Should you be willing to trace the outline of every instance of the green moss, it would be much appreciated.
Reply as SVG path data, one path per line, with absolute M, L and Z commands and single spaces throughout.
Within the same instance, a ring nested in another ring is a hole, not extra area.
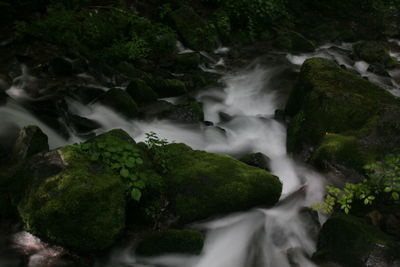
M 288 129 L 288 150 L 295 151 L 300 149 L 303 142 L 313 145 L 317 145 L 326 133 L 343 133 L 360 130 L 374 117 L 379 114 L 383 107 L 382 102 L 389 105 L 397 103 L 395 98 L 386 91 L 356 75 L 340 68 L 337 64 L 329 60 L 320 58 L 314 58 L 306 61 L 301 70 L 297 83 L 291 93 L 286 108 L 286 113 L 293 117 Z
M 168 230 L 160 232 L 152 233 L 139 243 L 137 248 L 136 253 L 143 256 L 155 256 L 164 254 L 169 253 L 192 254 L 200 254 L 203 247 L 204 241 L 204 236 L 201 232 L 190 230 Z
M 174 68 L 176 68 L 178 70 L 186 71 L 189 70 L 197 69 L 199 65 L 201 62 L 201 56 L 197 53 L 183 53 L 185 54 L 180 54 L 176 56 L 176 59 L 174 63 L 175 64 Z
M 147 85 L 143 80 L 139 79 L 133 79 L 128 86 L 126 90 L 126 91 L 132 98 L 135 102 L 141 104 L 154 101 L 157 100 L 158 96 L 152 89 L 152 88 Z
M 364 151 L 361 146 L 357 142 L 356 137 L 352 136 L 345 136 L 337 134 L 326 134 L 323 138 L 320 144 L 317 149 L 313 154 L 312 159 L 313 163 L 318 165 L 322 165 L 326 162 L 333 162 L 347 166 L 359 171 L 362 171 L 363 167 L 374 159 L 370 153 Z
M 318 250 L 314 256 L 315 259 L 325 261 L 332 261 L 340 264 L 345 267 L 358 267 L 365 266 L 365 262 L 368 258 L 373 250 L 381 249 L 380 256 L 390 260 L 391 254 L 399 252 L 398 245 L 388 236 L 375 227 L 354 216 L 341 214 L 336 214 L 329 219 L 323 226 L 320 233 L 318 241 Z
M 187 6 L 184 6 L 170 13 L 170 17 L 174 24 L 176 29 L 183 39 L 186 45 L 193 49 L 198 50 L 205 50 L 210 51 L 216 46 L 217 42 L 217 36 L 215 28 L 213 24 L 209 23 L 202 18 L 191 8 Z
M 387 68 L 391 68 L 395 67 L 398 63 L 396 59 L 391 57 L 388 50 L 387 45 L 381 42 L 375 41 L 362 41 L 357 43 L 354 47 L 354 52 L 356 56 L 365 61 L 371 64 L 382 65 Z
M 260 205 L 273 205 L 279 199 L 282 187 L 278 178 L 263 170 L 249 166 L 226 155 L 221 155 L 193 150 L 183 144 L 171 144 L 166 147 L 166 150 L 171 159 L 170 164 L 170 172 L 166 178 L 170 195 L 174 196 L 174 205 L 175 211 L 180 218 L 181 222 L 189 222 L 206 218 L 214 215 L 248 209 Z
M 60 157 L 65 163 L 65 168 L 55 175 L 41 179 L 30 179 L 31 183 L 18 206 L 19 212 L 27 231 L 56 243 L 81 251 L 92 251 L 105 249 L 111 245 L 124 228 L 125 224 L 125 187 L 120 178 L 109 167 L 90 161 L 90 155 L 73 146 L 68 146 L 49 153 L 48 157 Z
M 138 111 L 138 108 L 136 103 L 131 97 L 128 93 L 121 89 L 114 88 L 109 90 L 101 97 L 100 102 L 108 106 L 127 118 L 133 118 L 137 115 Z

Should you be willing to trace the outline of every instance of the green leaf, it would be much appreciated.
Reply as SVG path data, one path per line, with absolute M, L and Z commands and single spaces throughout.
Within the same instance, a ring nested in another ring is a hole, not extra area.
M 134 182 L 133 185 L 138 188 L 140 189 L 144 189 L 145 187 L 145 183 L 142 181 L 136 181 L 138 182 Z
M 128 169 L 124 168 L 122 170 L 121 168 L 120 175 L 125 178 L 129 176 L 130 173 Z
M 132 199 L 136 200 L 134 201 L 139 201 L 141 198 L 142 194 L 140 190 L 136 188 L 133 188 L 131 192 L 131 195 Z
M 136 161 L 136 163 L 140 165 L 141 164 L 143 164 L 143 160 L 141 158 L 137 158 Z
M 392 188 L 391 187 L 387 187 L 384 189 L 385 190 L 383 191 L 387 193 L 392 191 Z
M 399 200 L 399 193 L 395 192 L 392 193 L 392 198 L 395 200 Z

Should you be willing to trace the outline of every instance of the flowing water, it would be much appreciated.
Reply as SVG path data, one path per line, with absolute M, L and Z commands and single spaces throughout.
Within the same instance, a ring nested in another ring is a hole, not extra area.
M 125 266 L 150 267 L 160 266 L 171 267 L 257 267 L 316 266 L 308 259 L 316 249 L 316 235 L 319 222 L 308 208 L 323 197 L 325 181 L 324 177 L 302 164 L 294 160 L 286 151 L 286 125 L 274 119 L 275 110 L 283 108 L 293 83 L 293 75 L 307 58 L 318 56 L 332 59 L 377 83 L 396 95 L 400 95 L 396 78 L 381 77 L 369 72 L 367 62 L 353 62 L 348 55 L 352 44 L 344 44 L 340 46 L 327 45 L 320 48 L 314 53 L 298 55 L 274 54 L 259 59 L 240 71 L 224 74 L 221 79 L 222 86 L 200 91 L 195 96 L 197 100 L 203 103 L 206 121 L 212 122 L 213 126 L 186 124 L 165 120 L 126 120 L 113 111 L 99 104 L 84 105 L 72 99 L 67 99 L 69 109 L 79 115 L 99 122 L 102 126 L 97 133 L 116 128 L 122 128 L 138 141 L 143 141 L 147 132 L 153 131 L 161 137 L 173 142 L 184 142 L 193 148 L 218 153 L 225 153 L 237 157 L 252 152 L 260 152 L 270 157 L 270 170 L 281 179 L 283 186 L 281 201 L 275 207 L 268 209 L 257 208 L 248 212 L 233 214 L 212 221 L 196 224 L 191 227 L 206 231 L 206 239 L 203 251 L 199 256 L 177 255 L 166 255 L 150 258 L 138 258 L 134 252 L 134 244 L 127 246 L 114 248 L 108 257 L 96 263 L 96 267 L 121 267 Z M 81 140 L 72 133 L 70 139 L 65 139 L 32 115 L 18 103 L 19 99 L 27 97 L 15 86 L 6 92 L 15 99 L 0 107 L 0 123 L 16 123 L 20 126 L 36 124 L 47 134 L 52 148 Z M 29 234 L 22 232 L 15 236 L 11 245 L 28 249 L 31 256 L 29 266 L 41 266 L 38 259 L 58 256 L 56 251 Z M 18 260 L 8 256 L 0 248 L 0 266 L 17 266 Z M 224 62 L 220 60 L 214 60 L 210 65 L 216 67 Z M 202 66 L 205 71 L 210 70 L 210 66 Z M 25 75 L 25 80 L 34 79 Z M 179 101 L 179 99 L 170 99 L 167 101 Z M 188 52 L 184 48 L 180 47 L 181 51 Z M 325 218 L 320 216 L 320 223 Z

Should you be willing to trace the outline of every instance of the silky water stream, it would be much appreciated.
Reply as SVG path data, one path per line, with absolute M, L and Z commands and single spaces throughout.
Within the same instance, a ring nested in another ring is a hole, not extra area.
M 73 113 L 96 121 L 102 125 L 98 133 L 117 128 L 122 128 L 138 141 L 143 141 L 146 133 L 151 131 L 172 142 L 183 142 L 195 149 L 218 153 L 225 153 L 236 157 L 253 152 L 260 152 L 270 157 L 270 171 L 279 177 L 284 185 L 281 200 L 275 207 L 269 209 L 257 208 L 246 212 L 234 214 L 207 222 L 203 222 L 190 226 L 206 232 L 205 247 L 199 256 L 177 255 L 166 255 L 150 258 L 141 258 L 134 255 L 134 244 L 122 247 L 116 246 L 109 255 L 96 262 L 95 267 L 121 267 L 125 266 L 148 267 L 280 267 L 298 266 L 302 267 L 315 266 L 309 259 L 315 250 L 319 223 L 323 223 L 324 217 L 316 218 L 308 208 L 323 197 L 325 178 L 308 167 L 294 160 L 286 151 L 286 125 L 274 118 L 275 109 L 283 109 L 294 80 L 293 75 L 307 58 L 319 56 L 336 60 L 340 64 L 382 86 L 395 95 L 400 95 L 398 81 L 394 78 L 381 77 L 369 72 L 367 62 L 353 62 L 349 56 L 352 47 L 350 43 L 338 46 L 330 45 L 323 46 L 313 53 L 300 55 L 282 54 L 273 54 L 260 58 L 242 70 L 230 73 L 225 73 L 221 79 L 222 86 L 203 90 L 194 96 L 203 104 L 206 121 L 212 122 L 213 126 L 186 124 L 165 120 L 143 120 L 127 121 L 110 109 L 99 104 L 83 105 L 72 99 L 67 99 L 68 107 Z M 13 86 L 7 92 L 11 98 L 6 104 L 0 107 L 0 121 L 3 125 L 14 123 L 23 126 L 30 124 L 39 125 L 49 138 L 51 148 L 80 141 L 74 134 L 67 141 L 17 103 L 20 98 L 27 97 L 21 93 L 21 88 Z M 0 235 L 0 256 L 0 266 L 21 266 L 18 259 L 7 254 L 10 249 L 5 246 L 16 247 L 29 252 L 30 257 L 28 265 L 32 267 L 39 267 L 46 257 L 57 257 L 57 251 L 25 232 L 15 234 L 13 244 L 6 243 L 4 235 Z M 30 78 L 25 73 L 21 78 L 28 82 Z M 222 65 L 223 61 L 217 60 L 213 66 Z M 215 70 L 202 66 L 203 70 L 215 72 Z M 174 98 L 167 101 L 179 101 Z

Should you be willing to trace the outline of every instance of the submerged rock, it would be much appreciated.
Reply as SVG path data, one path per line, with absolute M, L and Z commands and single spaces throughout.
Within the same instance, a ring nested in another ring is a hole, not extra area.
M 301 152 L 306 151 L 310 146 L 312 151 L 311 160 L 321 166 L 342 165 L 351 169 L 360 170 L 364 165 L 373 160 L 400 147 L 399 134 L 400 136 L 400 118 L 392 114 L 400 114 L 400 101 L 385 90 L 354 74 L 341 68 L 332 61 L 320 58 L 313 58 L 306 61 L 302 67 L 298 80 L 290 95 L 286 108 L 286 114 L 292 117 L 288 129 L 287 147 L 289 151 Z
M 344 267 L 385 266 L 399 266 L 400 261 L 399 257 L 400 247 L 387 235 L 374 226 L 368 224 L 361 219 L 350 215 L 340 214 L 335 214 L 324 224 L 319 235 L 317 250 L 313 257 L 318 263 L 331 262 L 339 264 Z
M 149 235 L 142 241 L 138 245 L 136 252 L 139 256 L 156 256 L 168 253 L 185 254 L 200 254 L 204 244 L 204 234 L 200 232 L 192 230 L 175 230 L 172 229 L 153 233 Z
M 169 174 L 165 177 L 168 187 L 169 195 L 173 197 L 173 210 L 180 217 L 180 221 L 185 223 L 203 219 L 211 216 L 248 209 L 257 206 L 270 206 L 276 203 L 279 199 L 282 189 L 282 185 L 279 178 L 261 169 L 255 168 L 247 165 L 226 155 L 222 155 L 193 150 L 184 144 L 169 144 L 165 149 L 170 158 Z
M 93 251 L 105 249 L 112 244 L 124 228 L 125 224 L 125 186 L 120 177 L 115 171 L 100 162 L 90 160 L 90 154 L 82 151 L 78 146 L 67 146 L 49 152 L 36 155 L 30 160 L 25 168 L 19 173 L 18 177 L 23 180 L 25 191 L 18 205 L 18 209 L 26 230 L 40 237 L 79 251 Z M 113 131 L 107 136 L 117 140 L 123 136 L 119 131 Z
M 185 104 L 183 104 L 171 106 L 171 108 L 163 112 L 160 116 L 161 118 L 168 119 L 185 123 L 196 123 L 200 122 L 204 120 L 204 115 L 202 105 L 201 103 L 193 101 Z
M 14 162 L 13 163 L 24 160 L 32 156 L 41 152 L 47 152 L 49 149 L 48 141 L 48 137 L 43 133 L 39 127 L 35 126 L 27 126 L 20 130 L 20 132 L 13 149 L 11 157 Z

